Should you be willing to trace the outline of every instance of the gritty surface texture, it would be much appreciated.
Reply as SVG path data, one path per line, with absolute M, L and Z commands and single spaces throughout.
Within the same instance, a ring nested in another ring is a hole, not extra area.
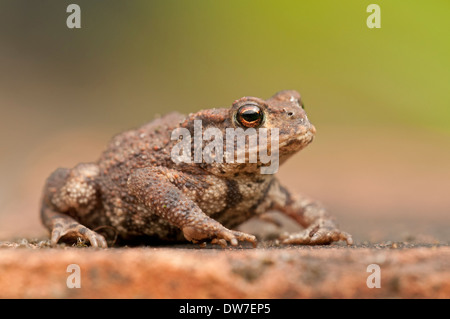
M 48 241 L 31 243 L 24 240 L 20 242 L 0 243 L 0 298 L 450 298 L 450 249 L 449 245 L 403 243 L 363 244 L 347 247 L 342 245 L 320 246 L 279 246 L 261 242 L 256 250 L 249 247 L 220 249 L 209 246 L 205 249 L 198 249 L 196 245 L 188 245 L 167 247 L 103 249 L 62 247 L 48 249 Z M 369 274 L 366 267 L 371 264 L 378 264 L 381 269 L 381 288 L 369 289 L 365 283 Z M 81 270 L 81 288 L 67 289 L 66 280 L 70 274 L 66 271 L 69 264 L 78 264 Z

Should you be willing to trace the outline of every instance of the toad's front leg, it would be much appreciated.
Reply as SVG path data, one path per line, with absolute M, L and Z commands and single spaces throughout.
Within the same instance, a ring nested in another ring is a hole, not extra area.
M 282 244 L 296 244 L 315 245 L 328 244 L 339 241 L 345 241 L 349 245 L 353 245 L 353 240 L 351 235 L 339 229 L 335 221 L 320 204 L 308 198 L 299 196 L 295 197 L 276 180 L 269 189 L 267 206 L 277 210 L 292 218 L 298 223 L 306 229 L 302 232 L 291 234 L 282 238 Z
M 229 230 L 219 223 L 205 214 L 196 203 L 187 197 L 176 185 L 187 183 L 194 184 L 200 182 L 193 177 L 187 174 L 162 167 L 151 167 L 139 169 L 132 173 L 128 180 L 128 186 L 129 192 L 151 211 L 169 222 L 173 225 L 181 229 L 186 239 L 193 242 L 202 242 L 206 240 L 211 240 L 211 243 L 226 246 L 227 242 L 234 246 L 238 245 L 238 241 L 247 241 L 256 245 L 256 238 L 251 235 L 236 231 Z

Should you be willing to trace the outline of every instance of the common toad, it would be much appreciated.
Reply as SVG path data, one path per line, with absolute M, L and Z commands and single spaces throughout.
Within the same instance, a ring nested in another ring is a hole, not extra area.
M 282 239 L 283 244 L 327 244 L 342 240 L 352 245 L 352 236 L 338 229 L 333 219 L 321 205 L 304 196 L 294 195 L 279 183 L 274 174 L 263 174 L 261 169 L 269 165 L 258 158 L 255 162 L 221 161 L 187 161 L 173 160 L 175 147 L 179 148 L 181 137 L 173 138 L 176 129 L 195 134 L 196 123 L 201 123 L 204 142 L 207 128 L 213 128 L 226 135 L 226 129 L 278 129 L 278 152 L 273 152 L 280 164 L 312 142 L 316 130 L 308 120 L 298 91 L 286 90 L 276 94 L 268 100 L 252 97 L 244 97 L 235 101 L 230 108 L 207 109 L 187 116 L 176 113 L 170 113 L 136 129 L 124 132 L 114 137 L 97 162 L 79 164 L 72 169 L 60 168 L 51 174 L 45 185 L 41 214 L 42 222 L 51 232 L 51 241 L 54 246 L 60 241 L 83 239 L 95 247 L 108 247 L 106 239 L 117 237 L 123 243 L 139 238 L 162 242 L 191 241 L 198 244 L 208 242 L 225 246 L 229 243 L 235 247 L 239 241 L 247 241 L 256 245 L 256 237 L 232 229 L 254 216 L 263 216 L 268 210 L 277 210 L 285 214 L 305 228 L 302 232 L 290 235 Z M 215 150 L 213 154 L 225 156 L 230 150 L 224 144 L 222 153 Z M 249 159 L 250 147 L 244 149 L 245 160 Z M 276 145 L 268 142 L 266 148 Z M 191 156 L 197 152 L 193 146 Z M 236 155 L 241 151 L 235 147 Z

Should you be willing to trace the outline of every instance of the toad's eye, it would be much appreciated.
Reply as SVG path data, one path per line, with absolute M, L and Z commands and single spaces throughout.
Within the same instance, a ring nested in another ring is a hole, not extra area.
M 239 108 L 236 115 L 236 119 L 239 124 L 244 127 L 251 128 L 256 128 L 260 126 L 263 122 L 264 118 L 264 114 L 260 107 L 256 105 L 250 104 L 246 104 L 248 105 L 244 105 Z

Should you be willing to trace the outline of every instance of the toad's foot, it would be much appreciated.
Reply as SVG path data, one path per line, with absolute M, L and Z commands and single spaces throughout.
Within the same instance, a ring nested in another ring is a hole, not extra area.
M 326 223 L 322 225 L 312 225 L 303 231 L 298 233 L 290 234 L 281 238 L 283 244 L 313 245 L 324 245 L 339 241 L 346 241 L 347 245 L 353 245 L 353 240 L 351 235 L 338 229 L 331 222 L 328 226 Z
M 69 223 L 68 221 L 60 220 L 61 221 L 56 221 L 52 230 L 51 238 L 51 242 L 52 246 L 56 246 L 59 240 L 68 241 L 75 241 L 80 238 L 89 242 L 92 247 L 96 247 L 107 248 L 107 243 L 104 237 L 101 235 L 76 222 L 73 221 Z
M 218 230 L 214 229 L 208 230 L 196 228 L 197 227 L 188 226 L 183 228 L 183 231 L 185 238 L 195 243 L 198 242 L 202 242 L 207 239 L 210 240 L 212 244 L 217 244 L 223 247 L 226 247 L 228 242 L 233 246 L 237 246 L 239 241 L 244 241 L 251 242 L 254 248 L 257 244 L 256 237 L 252 235 L 237 231 L 230 230 L 224 227 L 220 227 Z

